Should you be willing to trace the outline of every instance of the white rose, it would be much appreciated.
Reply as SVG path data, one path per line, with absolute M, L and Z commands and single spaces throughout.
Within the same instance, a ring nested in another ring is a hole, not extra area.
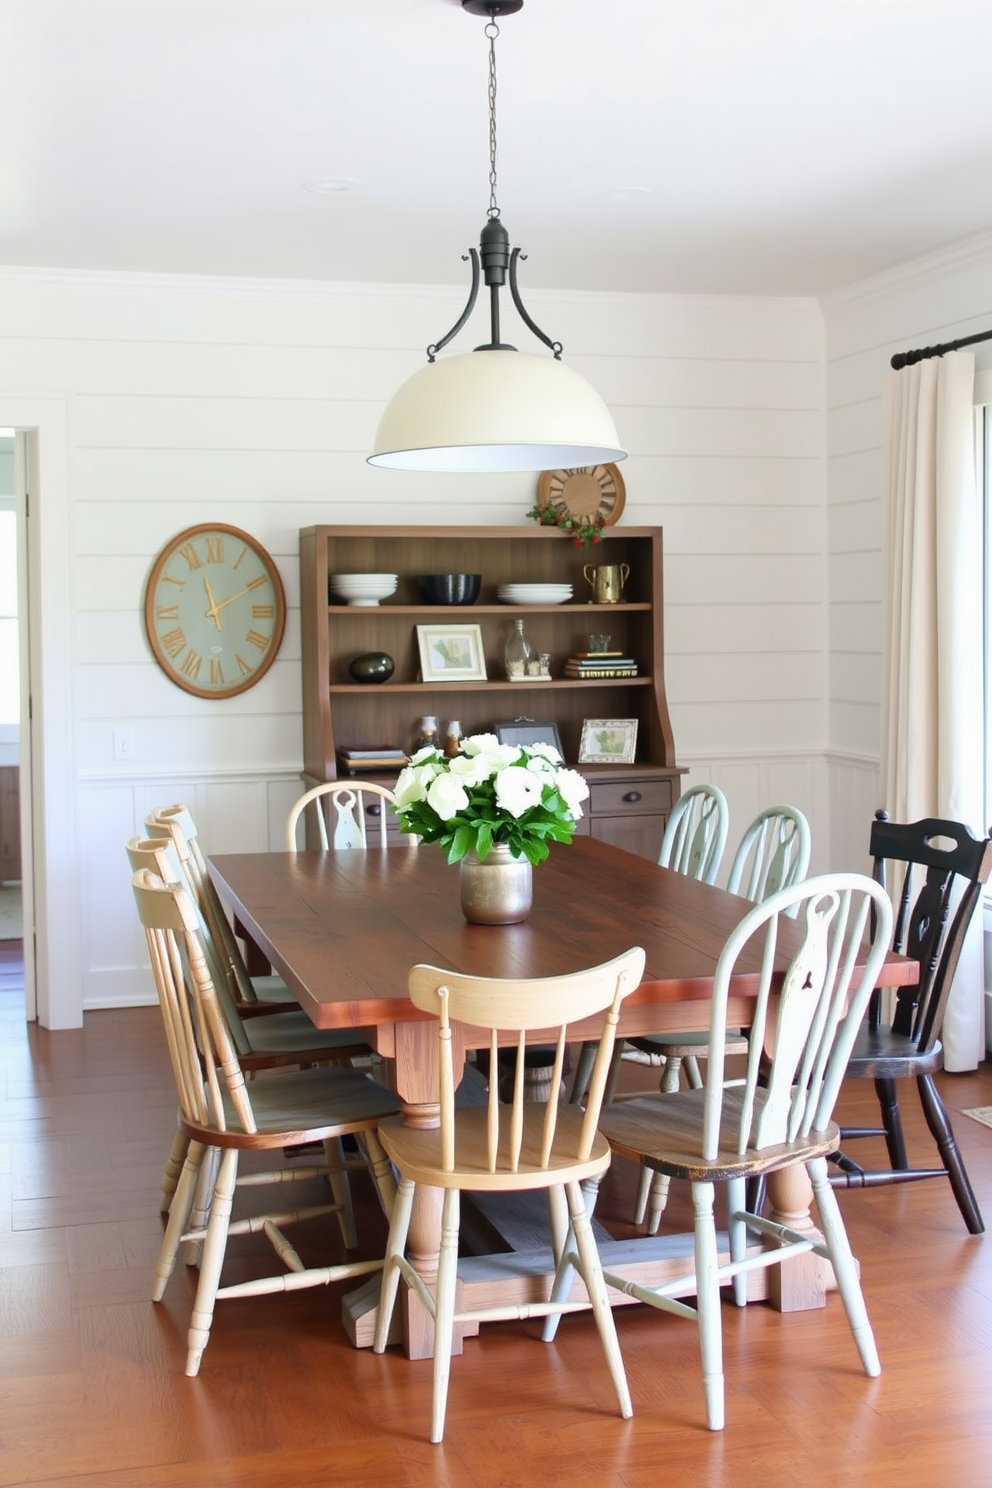
M 499 747 L 496 735 L 492 734 L 482 734 L 469 736 L 463 739 L 461 747 L 464 754 L 471 756 Z
M 411 805 L 425 800 L 430 783 L 435 777 L 436 771 L 431 765 L 411 765 L 404 768 L 398 776 L 394 790 L 397 810 L 401 810 Z
M 543 789 L 541 780 L 533 773 L 522 767 L 509 765 L 496 776 L 495 791 L 497 805 L 515 818 L 520 818 L 528 809 L 541 804 Z
M 478 785 L 489 779 L 494 771 L 490 757 L 485 754 L 477 754 L 473 756 L 457 756 L 452 759 L 450 765 L 451 774 L 461 781 L 464 786 L 469 787 Z
M 580 819 L 583 813 L 579 803 L 589 797 L 589 789 L 587 781 L 579 772 L 568 769 L 564 769 L 557 772 L 556 779 L 556 785 L 571 813 L 576 820 Z
M 419 765 L 429 760 L 437 761 L 441 756 L 440 751 L 433 745 L 425 745 L 411 756 L 410 763 L 413 765 Z
M 448 821 L 469 805 L 469 797 L 460 780 L 449 772 L 436 777 L 428 789 L 426 799 L 428 804 L 443 821 Z
M 545 759 L 552 765 L 562 764 L 562 757 L 559 751 L 553 746 L 542 743 L 536 743 L 526 746 L 527 752 L 536 759 Z

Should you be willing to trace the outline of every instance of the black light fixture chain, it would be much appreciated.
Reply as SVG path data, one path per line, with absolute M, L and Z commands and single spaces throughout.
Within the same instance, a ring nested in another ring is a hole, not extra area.
M 487 215 L 490 220 L 499 219 L 500 211 L 497 200 L 497 166 L 496 104 L 497 84 L 495 42 L 500 33 L 494 18 L 489 20 L 484 30 L 489 42 L 489 76 L 488 93 L 489 115 L 489 143 L 490 165 L 489 175 L 490 193 L 490 201 Z

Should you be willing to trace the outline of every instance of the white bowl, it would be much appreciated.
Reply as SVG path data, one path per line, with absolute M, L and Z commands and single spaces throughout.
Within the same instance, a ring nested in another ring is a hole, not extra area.
M 328 583 L 331 594 L 337 598 L 345 600 L 349 605 L 374 606 L 394 593 L 398 584 L 398 576 L 394 574 L 339 574 L 329 576 Z

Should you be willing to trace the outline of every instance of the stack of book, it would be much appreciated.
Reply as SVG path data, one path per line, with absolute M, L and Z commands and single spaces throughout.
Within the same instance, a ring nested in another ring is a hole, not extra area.
M 344 773 L 350 776 L 366 773 L 388 774 L 397 772 L 408 763 L 408 756 L 404 751 L 396 747 L 383 745 L 369 748 L 343 748 L 337 751 L 339 764 Z
M 602 652 L 579 652 L 570 657 L 566 663 L 564 673 L 567 678 L 592 680 L 610 678 L 636 677 L 638 673 L 638 665 L 635 659 L 625 656 L 619 651 L 606 651 Z

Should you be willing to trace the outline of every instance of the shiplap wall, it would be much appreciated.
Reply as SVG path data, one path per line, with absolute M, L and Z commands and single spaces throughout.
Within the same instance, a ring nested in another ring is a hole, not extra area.
M 77 1021 L 83 1008 L 143 1000 L 151 990 L 127 885 L 122 844 L 152 805 L 184 798 L 196 812 L 207 852 L 276 847 L 301 764 L 298 529 L 316 522 L 516 524 L 534 501 L 534 476 L 447 477 L 375 471 L 364 462 L 382 406 L 396 385 L 423 361 L 423 347 L 458 316 L 463 291 L 0 270 L 0 426 L 20 399 L 54 400 L 67 409 L 68 626 L 46 646 L 46 684 L 69 688 L 71 723 L 66 740 L 76 792 L 74 891 L 79 895 L 78 987 L 58 986 L 48 1019 L 56 1026 Z M 613 296 L 531 292 L 528 307 L 565 345 L 567 359 L 606 396 L 628 448 L 626 521 L 665 528 L 667 675 L 677 750 L 692 779 L 713 779 L 728 789 L 736 836 L 759 807 L 786 798 L 806 810 L 814 827 L 814 867 L 826 867 L 826 583 L 822 316 L 812 300 Z M 205 520 L 229 521 L 253 532 L 276 558 L 286 587 L 290 615 L 280 657 L 260 685 L 224 703 L 191 698 L 163 679 L 146 645 L 140 620 L 143 587 L 156 551 L 178 529 Z M 114 763 L 113 730 L 134 729 L 135 761 Z

